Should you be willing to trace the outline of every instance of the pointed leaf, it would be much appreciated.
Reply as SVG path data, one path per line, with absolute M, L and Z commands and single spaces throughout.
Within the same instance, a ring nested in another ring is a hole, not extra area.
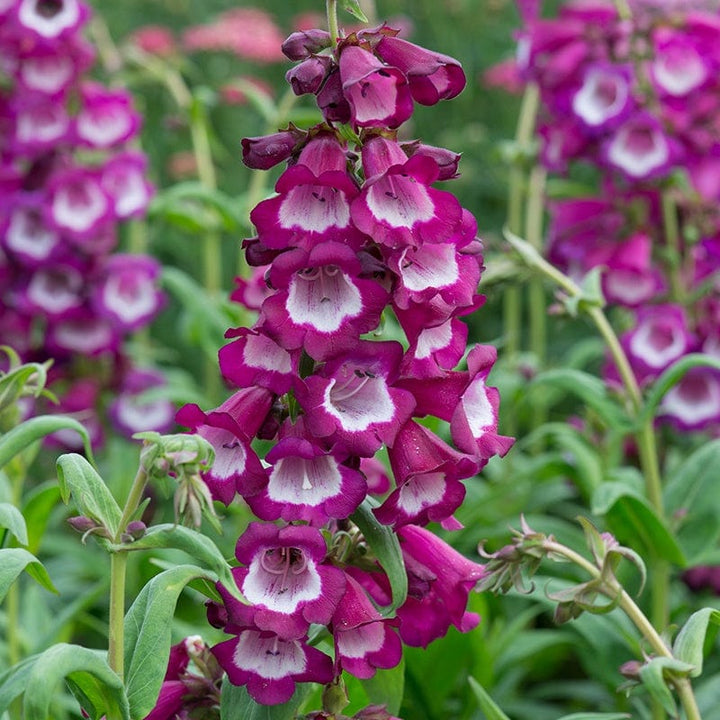
M 404 603 L 407 597 L 408 585 L 408 579 L 397 534 L 388 526 L 380 524 L 372 512 L 372 507 L 378 504 L 368 496 L 353 514 L 350 519 L 358 526 L 371 550 L 384 570 L 390 583 L 392 594 L 392 604 L 383 611 L 386 616 L 392 615 L 396 609 Z
M 38 656 L 33 656 L 24 659 L 0 675 L 0 717 L 4 713 L 13 702 L 17 698 L 21 696 L 27 686 L 32 668 Z
M 720 625 L 720 611 L 713 608 L 704 608 L 692 614 L 681 629 L 676 638 L 673 647 L 673 655 L 679 660 L 695 667 L 690 673 L 690 677 L 696 677 L 702 674 L 704 647 L 709 623 Z
M 28 677 L 24 700 L 25 717 L 35 720 L 51 720 L 57 716 L 53 708 L 57 707 L 56 693 L 62 681 L 68 678 L 93 703 L 95 714 L 102 712 L 112 712 L 126 720 L 131 720 L 122 681 L 109 667 L 105 658 L 106 653 L 64 643 L 53 646 L 36 657 Z
M 143 537 L 132 543 L 114 547 L 129 550 L 139 550 L 155 548 L 174 548 L 182 550 L 192 556 L 194 560 L 213 571 L 225 587 L 236 597 L 242 601 L 246 602 L 236 585 L 229 565 L 220 551 L 213 541 L 205 535 L 187 527 L 173 524 L 162 524 L 150 528 Z
M 57 594 L 57 591 L 42 563 L 32 554 L 25 549 L 17 548 L 0 549 L 0 602 L 4 599 L 9 589 L 23 570 L 46 589 Z
M 621 543 L 640 550 L 642 556 L 661 557 L 683 568 L 687 564 L 684 554 L 674 537 L 644 497 L 631 487 L 621 482 L 607 482 L 598 487 L 593 496 L 592 513 L 604 516 L 611 531 Z
M 63 501 L 67 504 L 71 495 L 80 514 L 90 517 L 107 528 L 113 538 L 117 533 L 122 513 L 117 503 L 102 479 L 86 458 L 76 453 L 70 453 L 61 456 L 57 461 L 57 470 L 60 489 Z
M 190 581 L 196 578 L 206 578 L 216 581 L 217 577 L 208 571 L 192 565 L 181 565 L 158 574 L 143 588 L 126 615 L 124 643 L 125 653 L 125 679 L 132 718 L 143 718 L 154 708 L 167 668 L 171 643 L 171 623 L 180 593 Z
M 358 1 L 359 0 L 343 0 L 343 6 L 345 10 L 362 23 L 368 23 L 369 21 L 367 17 L 362 10 Z
M 259 704 L 252 699 L 244 686 L 236 686 L 230 683 L 227 678 L 223 681 L 221 695 L 221 720 L 291 720 L 296 717 L 298 711 L 313 687 L 310 683 L 298 683 L 294 694 L 288 702 L 278 705 L 269 706 Z
M 28 542 L 27 527 L 22 513 L 13 505 L 9 503 L 0 503 L 0 530 L 5 529 L 12 533 L 20 544 L 27 546 Z
M 478 704 L 486 719 L 487 720 L 509 720 L 508 716 L 500 708 L 492 699 L 479 682 L 472 677 L 468 677 L 468 681 L 478 702 Z
M 640 670 L 640 678 L 650 694 L 662 705 L 665 710 L 673 716 L 677 715 L 676 703 L 665 679 L 665 673 L 686 675 L 693 670 L 693 666 L 675 659 L 676 658 L 656 657 L 647 662 Z
M 11 459 L 33 443 L 55 432 L 65 429 L 75 430 L 82 438 L 86 455 L 92 459 L 92 452 L 88 432 L 84 426 L 72 418 L 59 415 L 47 415 L 32 418 L 15 427 L 0 438 L 0 468 L 4 467 Z
M 60 490 L 55 481 L 49 481 L 32 489 L 25 499 L 23 514 L 27 523 L 28 539 L 27 548 L 30 552 L 37 553 L 49 521 L 51 511 L 58 505 L 61 498 Z

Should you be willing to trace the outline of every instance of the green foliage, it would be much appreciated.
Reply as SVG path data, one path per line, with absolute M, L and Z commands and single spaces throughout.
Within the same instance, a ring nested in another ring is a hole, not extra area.
M 20 574 L 24 571 L 44 588 L 52 592 L 57 591 L 44 566 L 33 554 L 22 548 L 6 548 L 0 550 L 0 602 L 4 599 L 7 593 Z
M 297 714 L 310 691 L 310 686 L 306 684 L 297 684 L 294 695 L 287 703 L 271 706 L 260 705 L 251 698 L 245 687 L 234 686 L 226 680 L 222 685 L 221 698 L 221 720 L 292 720 Z

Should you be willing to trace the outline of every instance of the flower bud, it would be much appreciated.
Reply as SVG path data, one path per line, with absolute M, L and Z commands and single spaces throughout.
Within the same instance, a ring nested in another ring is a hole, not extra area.
M 332 42 L 330 35 L 327 31 L 319 29 L 310 29 L 310 30 L 295 32 L 290 35 L 282 44 L 282 52 L 291 60 L 303 60 L 311 55 L 331 46 Z
M 410 157 L 417 155 L 431 158 L 438 164 L 439 172 L 438 180 L 445 180 L 452 179 L 458 176 L 458 167 L 461 155 L 445 148 L 437 147 L 415 142 L 413 143 L 403 144 L 403 148 Z
M 244 164 L 253 169 L 269 169 L 290 157 L 294 148 L 303 135 L 299 130 L 286 130 L 280 132 L 264 136 L 246 138 L 242 139 L 243 157 Z
M 286 73 L 285 79 L 292 87 L 293 91 L 296 95 L 311 94 L 317 93 L 321 86 L 330 68 L 332 61 L 329 56 L 311 56 L 297 65 Z

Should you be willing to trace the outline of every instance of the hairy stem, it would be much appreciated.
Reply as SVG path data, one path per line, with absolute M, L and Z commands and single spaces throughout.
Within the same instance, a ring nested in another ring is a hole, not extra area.
M 334 46 L 337 45 L 339 35 L 339 31 L 337 11 L 337 0 L 326 0 L 326 10 L 328 29 L 332 41 Z

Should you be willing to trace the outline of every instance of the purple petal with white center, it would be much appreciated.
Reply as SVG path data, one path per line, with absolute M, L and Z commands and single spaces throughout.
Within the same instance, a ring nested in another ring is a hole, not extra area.
M 128 140 L 138 131 L 140 124 L 139 115 L 132 109 L 130 95 L 123 90 L 110 91 L 99 85 L 91 84 L 82 88 L 82 107 L 75 120 L 75 133 L 80 143 L 93 148 L 106 149 Z
M 87 18 L 88 14 L 88 8 L 77 0 L 55 0 L 49 3 L 43 0 L 20 0 L 17 9 L 17 18 L 20 25 L 43 38 L 57 38 L 70 33 L 76 31 Z
M 316 649 L 308 646 L 299 640 L 283 640 L 273 633 L 261 631 L 255 628 L 243 628 L 238 631 L 237 637 L 214 646 L 212 651 L 221 666 L 227 673 L 229 681 L 236 685 L 247 685 L 248 693 L 256 702 L 266 705 L 274 705 L 286 702 L 290 699 L 295 689 L 295 682 L 316 682 L 324 684 L 332 681 L 333 671 L 331 659 Z
M 349 45 L 342 49 L 339 61 L 339 67 L 343 93 L 351 108 L 351 122 L 358 127 L 397 127 L 407 120 L 412 113 L 413 105 L 407 79 L 403 73 L 395 67 L 383 64 L 371 53 L 358 46 Z
M 675 385 L 668 391 L 661 402 L 659 417 L 671 423 L 681 430 L 699 430 L 714 426 L 720 421 L 720 374 L 716 370 L 709 368 L 693 368 Z
M 467 325 L 456 318 L 450 318 L 439 325 L 421 329 L 416 338 L 411 338 L 411 344 L 403 360 L 402 369 L 403 375 L 419 377 L 429 377 L 437 375 L 439 370 L 450 370 L 454 368 L 463 356 L 467 341 L 468 329 Z
M 340 463 L 343 457 L 331 454 L 323 447 L 311 442 L 311 436 L 303 437 L 286 437 L 280 440 L 266 456 L 265 460 L 270 464 L 268 486 L 260 493 L 246 500 L 256 516 L 266 520 L 304 521 L 316 526 L 322 526 L 330 519 L 345 519 L 359 506 L 366 494 L 366 481 L 361 473 Z
M 360 341 L 352 352 L 328 361 L 322 371 L 322 375 L 317 374 L 307 377 L 305 387 L 296 389 L 298 400 L 305 411 L 308 427 L 316 436 L 326 438 L 351 454 L 367 457 L 372 456 L 383 443 L 391 445 L 399 428 L 410 416 L 415 404 L 411 394 L 391 386 L 402 354 L 401 346 L 391 341 L 385 342 Z
M 116 428 L 130 439 L 134 433 L 150 430 L 162 433 L 168 433 L 174 425 L 176 409 L 173 403 L 163 398 L 148 400 L 143 396 L 147 391 L 165 386 L 166 382 L 162 373 L 151 369 L 132 368 L 124 379 L 119 393 L 109 407 L 109 415 Z
M 55 174 L 51 183 L 50 193 L 49 222 L 57 229 L 73 238 L 85 239 L 90 238 L 105 221 L 110 218 L 112 207 L 111 200 L 101 186 L 99 177 L 94 173 L 77 168 Z
M 22 263 L 29 266 L 39 265 L 51 259 L 62 248 L 62 241 L 60 235 L 45 223 L 40 206 L 30 199 L 27 203 L 23 202 L 16 203 L 10 214 L 3 236 L 3 245 L 10 255 Z
M 356 277 L 361 267 L 353 249 L 337 243 L 321 243 L 308 254 L 300 249 L 290 251 L 277 258 L 270 272 L 270 280 L 274 287 L 288 287 L 265 300 L 262 308 L 263 328 L 284 347 L 291 349 L 303 347 L 317 361 L 353 347 L 360 335 L 376 327 L 387 300 L 387 293 L 377 282 Z
M 618 125 L 629 113 L 633 105 L 631 91 L 632 68 L 625 66 L 601 65 L 592 65 L 587 68 L 581 87 L 572 98 L 572 110 L 588 128 L 607 130 Z
M 70 119 L 63 104 L 49 98 L 40 97 L 19 106 L 16 111 L 15 122 L 14 148 L 17 152 L 34 154 L 49 149 L 66 140 L 70 134 L 71 124 Z
M 287 351 L 279 345 L 260 329 L 239 328 L 226 333 L 226 337 L 235 337 L 240 338 L 219 349 L 220 370 L 225 378 L 239 387 L 249 387 L 255 385 L 266 388 L 280 395 L 288 392 L 292 384 L 293 378 L 297 371 L 297 360 Z
M 104 352 L 116 350 L 119 344 L 119 336 L 111 325 L 105 319 L 97 317 L 89 312 L 84 312 L 81 316 L 63 320 L 53 324 L 48 331 L 48 347 L 61 354 L 69 352 L 92 356 L 98 355 Z
M 336 664 L 339 669 L 345 670 L 358 678 L 365 679 L 372 677 L 378 668 L 388 669 L 394 667 L 400 662 L 402 655 L 402 645 L 396 633 L 380 615 L 369 599 L 364 590 L 356 580 L 348 575 L 345 594 L 332 619 L 332 627 L 336 653 Z
M 60 318 L 68 316 L 69 311 L 76 310 L 83 305 L 84 278 L 80 269 L 69 265 L 55 265 L 53 266 L 40 268 L 34 272 L 27 286 L 25 295 L 28 305 L 33 309 L 44 313 L 53 318 Z
M 604 155 L 608 164 L 621 171 L 631 180 L 642 180 L 661 175 L 668 171 L 674 160 L 676 154 L 669 138 L 663 131 L 658 121 L 648 113 L 638 113 L 619 127 L 604 145 Z
M 108 260 L 103 269 L 103 279 L 96 289 L 94 297 L 94 303 L 97 311 L 115 323 L 119 329 L 126 331 L 139 329 L 148 323 L 159 311 L 164 301 L 164 297 L 158 287 L 160 271 L 160 264 L 150 256 L 118 254 Z
M 663 92 L 673 97 L 684 97 L 705 84 L 710 75 L 710 65 L 701 53 L 696 43 L 689 37 L 673 29 L 665 27 L 657 30 L 654 37 L 655 49 L 655 57 L 650 66 L 651 76 L 658 88 Z
M 456 198 L 450 193 L 431 188 L 430 184 L 437 178 L 438 172 L 437 164 L 429 157 L 415 156 L 402 165 L 393 165 L 384 173 L 367 182 L 360 196 L 351 203 L 352 220 L 358 229 L 382 244 L 392 247 L 418 246 L 423 242 L 445 242 L 451 240 L 462 226 L 462 209 Z M 379 143 L 390 142 L 378 137 L 367 142 L 363 149 L 363 156 Z
M 116 217 L 123 218 L 133 217 L 144 213 L 147 208 L 154 191 L 153 187 L 146 179 L 147 160 L 143 154 L 134 152 L 119 153 L 103 166 L 101 176 L 101 184 L 113 201 L 113 207 Z

